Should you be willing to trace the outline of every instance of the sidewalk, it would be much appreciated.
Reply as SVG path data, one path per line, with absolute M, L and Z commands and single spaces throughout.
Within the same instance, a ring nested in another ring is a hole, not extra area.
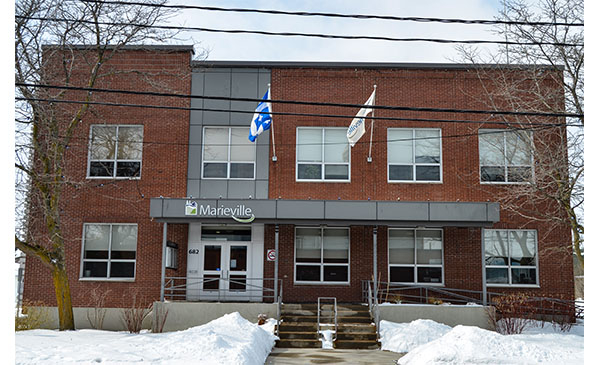
M 398 359 L 404 355 L 402 354 L 379 350 L 357 350 L 335 349 L 337 350 L 321 349 L 287 348 L 274 348 L 270 355 L 266 360 L 265 365 L 278 364 L 276 365 L 299 364 L 395 364 Z

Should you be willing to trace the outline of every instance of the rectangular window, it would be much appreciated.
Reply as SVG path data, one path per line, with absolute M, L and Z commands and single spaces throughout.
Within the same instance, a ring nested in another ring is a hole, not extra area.
M 143 126 L 139 125 L 92 125 L 90 129 L 90 139 L 88 163 L 88 178 L 139 178 L 141 174 L 142 151 L 143 141 Z
M 531 131 L 503 130 L 488 130 L 484 129 L 479 131 L 479 146 L 480 176 L 481 182 L 490 183 L 516 183 L 529 181 L 532 177 L 533 171 L 532 136 Z
M 167 241 L 166 253 L 165 258 L 165 267 L 168 268 L 173 269 L 177 269 L 178 267 L 178 247 L 177 243 L 171 241 Z
M 443 284 L 443 245 L 442 230 L 438 229 L 389 229 L 388 234 L 389 281 L 397 283 Z
M 310 181 L 350 181 L 350 161 L 349 144 L 346 135 L 346 128 L 320 128 L 299 127 L 297 130 L 297 155 L 296 162 L 297 180 Z
M 203 135 L 203 150 L 202 177 L 205 179 L 255 179 L 255 174 L 256 148 L 254 143 L 250 142 L 248 138 L 248 128 L 244 127 L 205 127 Z
M 500 286 L 521 285 L 537 285 L 537 235 L 535 230 L 485 230 L 484 236 L 485 252 L 486 278 L 487 284 Z
M 390 128 L 387 133 L 388 153 L 388 182 L 440 182 L 442 174 L 441 161 L 441 129 L 404 129 Z
M 295 282 L 300 283 L 349 283 L 349 257 L 350 241 L 348 228 L 313 228 L 297 227 L 295 235 Z
M 82 266 L 80 276 L 82 278 L 111 279 L 131 279 L 135 277 L 136 252 L 137 244 L 137 230 L 138 228 L 136 224 L 86 224 L 84 226 L 83 243 Z

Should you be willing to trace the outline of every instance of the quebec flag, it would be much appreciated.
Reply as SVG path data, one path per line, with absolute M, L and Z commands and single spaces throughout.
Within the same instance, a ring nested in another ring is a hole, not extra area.
M 271 99 L 270 92 L 270 86 L 269 88 L 263 97 L 263 101 L 259 103 L 259 104 L 255 110 L 255 113 L 252 120 L 249 133 L 249 141 L 254 142 L 258 136 L 264 131 L 269 129 L 271 125 L 272 120 L 271 111 L 272 107 L 270 102 L 264 102 Z
M 361 108 L 351 123 L 347 131 L 347 138 L 352 148 L 360 138 L 364 135 L 365 131 L 365 119 L 367 115 L 371 113 L 373 109 L 367 107 L 374 105 L 375 95 L 375 89 L 365 104 L 365 107 Z

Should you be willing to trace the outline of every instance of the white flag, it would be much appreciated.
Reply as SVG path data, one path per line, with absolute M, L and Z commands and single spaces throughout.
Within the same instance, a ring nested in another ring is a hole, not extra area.
M 374 110 L 371 108 L 364 107 L 359 110 L 356 116 L 353 120 L 348 128 L 347 133 L 347 138 L 352 148 L 356 143 L 362 136 L 365 132 L 365 117 Z M 367 101 L 366 100 L 365 106 L 370 106 L 374 105 L 375 95 L 375 89 Z

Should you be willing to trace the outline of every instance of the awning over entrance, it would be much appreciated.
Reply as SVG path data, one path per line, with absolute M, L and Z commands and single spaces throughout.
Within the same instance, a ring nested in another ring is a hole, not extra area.
M 418 226 L 472 226 L 476 227 L 489 226 L 500 220 L 500 207 L 498 202 L 434 202 L 382 201 L 299 200 L 221 199 L 155 198 L 150 200 L 150 217 L 160 222 L 175 223 L 185 223 L 207 221 L 217 223 L 253 222 L 262 223 L 297 224 L 334 224 Z

